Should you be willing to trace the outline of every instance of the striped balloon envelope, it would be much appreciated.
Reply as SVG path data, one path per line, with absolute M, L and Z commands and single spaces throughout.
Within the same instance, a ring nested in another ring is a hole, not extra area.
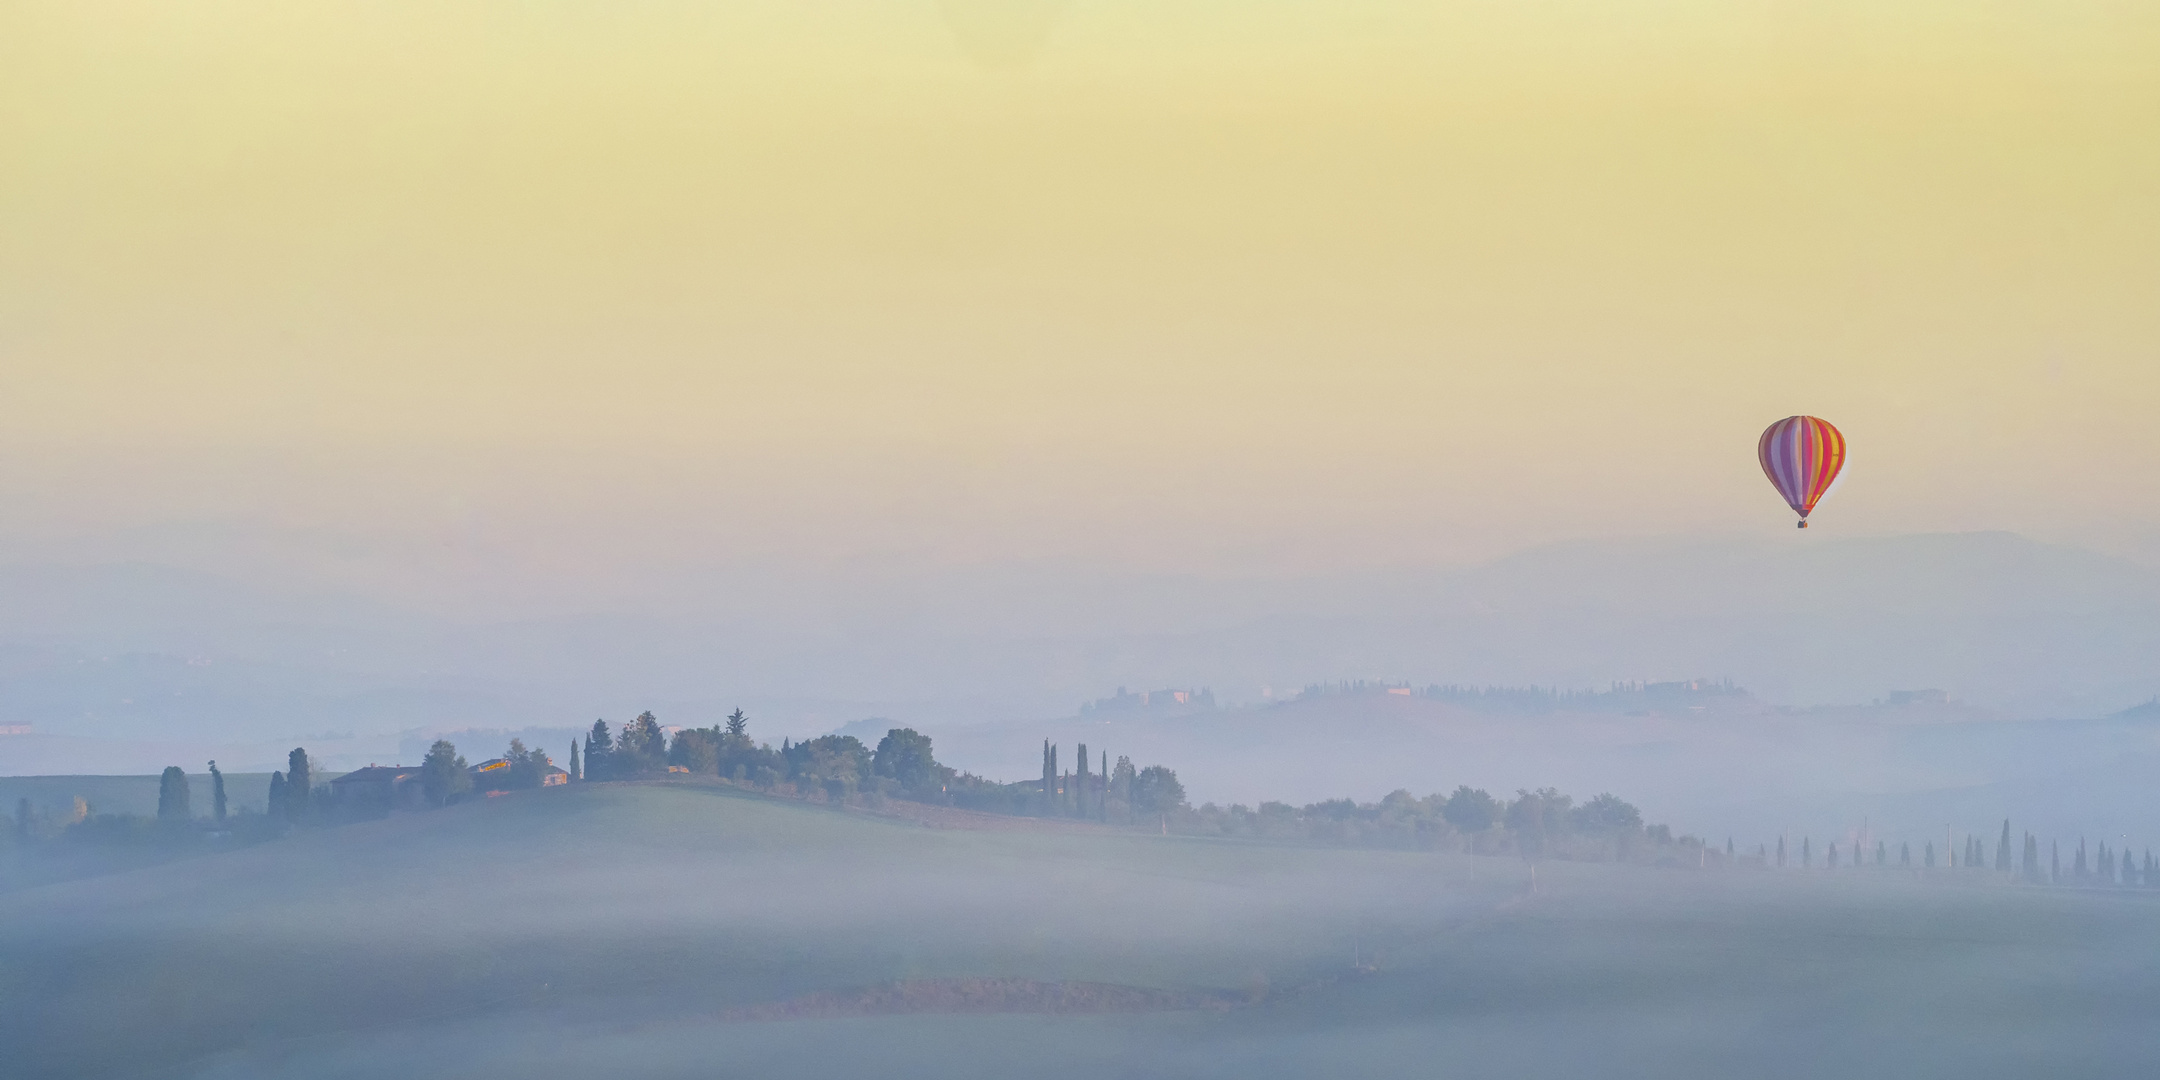
M 1798 528 L 1807 528 L 1807 517 L 1838 476 L 1847 454 L 1844 436 L 1830 423 L 1814 416 L 1797 415 L 1772 423 L 1762 434 L 1758 443 L 1758 459 L 1765 473 L 1789 506 L 1800 516 Z

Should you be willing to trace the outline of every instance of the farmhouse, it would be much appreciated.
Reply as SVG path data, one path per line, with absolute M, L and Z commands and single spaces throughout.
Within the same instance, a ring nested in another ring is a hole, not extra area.
M 346 805 L 375 805 L 393 809 L 418 809 L 426 805 L 426 800 L 421 780 L 422 770 L 419 766 L 383 766 L 373 764 L 332 779 L 329 784 L 335 798 Z

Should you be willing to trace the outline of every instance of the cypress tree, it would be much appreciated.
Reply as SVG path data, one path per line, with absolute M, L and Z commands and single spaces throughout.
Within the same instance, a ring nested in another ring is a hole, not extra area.
M 302 820 L 307 814 L 311 801 L 310 766 L 305 749 L 296 748 L 289 753 L 285 790 L 285 804 L 288 818 L 295 821 Z
M 1908 868 L 1911 866 L 1911 856 L 1909 842 L 1901 842 L 1900 866 Z
M 191 819 L 190 794 L 185 773 L 177 766 L 167 766 L 161 774 L 157 816 L 160 821 L 184 823 Z
M 2059 842 L 2051 840 L 2050 850 L 2049 884 L 2059 884 L 2061 880 L 2061 874 L 2059 854 Z
M 583 779 L 580 769 L 580 761 L 578 740 L 574 737 L 571 746 L 567 771 L 570 780 L 574 781 Z
M 1997 851 L 1995 868 L 1998 872 L 2007 873 L 2011 870 L 2010 829 L 2009 820 L 2004 819 Z
M 1837 846 L 1833 840 L 1828 846 L 1826 854 L 1826 867 L 1833 870 L 1837 868 L 1838 863 Z
M 1924 854 L 1924 868 L 1931 870 L 1935 867 L 1935 853 L 1932 845 L 1932 841 L 1928 841 L 1925 845 Z
M 286 798 L 287 784 L 283 773 L 274 771 L 271 778 L 267 800 L 267 815 L 274 819 L 287 818 Z
M 2075 855 L 2072 873 L 2073 879 L 2082 883 L 2088 876 L 2087 860 L 2084 840 L 2081 836 Z
M 1776 853 L 1776 866 L 1783 869 L 1787 863 L 1787 856 L 1785 839 L 1782 835 L 1778 838 Z
M 227 799 L 222 774 L 213 759 L 208 764 L 213 783 L 213 812 L 215 821 L 221 825 L 227 820 Z
M 1887 867 L 1887 847 L 1885 841 L 1878 840 L 1875 856 L 1875 863 L 1878 868 Z
M 1088 763 L 1087 749 L 1084 743 L 1076 744 L 1076 767 L 1073 796 L 1070 801 L 1072 817 L 1088 817 L 1087 795 L 1089 788 L 1089 775 L 1086 767 Z

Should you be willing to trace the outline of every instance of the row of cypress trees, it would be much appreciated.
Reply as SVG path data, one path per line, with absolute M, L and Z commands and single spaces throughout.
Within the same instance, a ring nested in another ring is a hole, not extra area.
M 1990 865 L 1986 844 L 1971 833 L 1953 856 L 1945 847 L 1945 869 L 1989 870 L 2015 880 L 2037 885 L 2091 885 L 2160 888 L 2160 864 L 2148 847 L 2140 856 L 2127 850 L 2114 850 L 2102 842 L 2089 858 L 2085 838 L 2079 839 L 2069 871 L 2064 872 L 2059 841 L 2050 841 L 2046 866 L 2042 866 L 2039 837 L 2026 831 L 2014 855 L 2011 822 L 2004 820 Z M 1935 845 L 1930 840 L 1923 845 L 1921 869 L 1936 869 L 1938 861 Z M 1802 868 L 1814 866 L 1811 838 L 1803 837 L 1797 856 Z M 1876 841 L 1872 864 L 1880 868 L 1890 865 L 1886 841 Z M 1901 869 L 1914 867 L 1911 843 L 1901 842 L 1897 864 Z M 1781 835 L 1776 844 L 1774 866 L 1788 867 L 1787 841 Z M 1826 850 L 1825 867 L 1836 870 L 1840 864 L 1838 845 L 1833 841 Z M 1847 864 L 1856 868 L 1867 864 L 1856 844 L 1850 851 Z M 1730 855 L 1733 846 L 1728 839 L 1727 850 Z

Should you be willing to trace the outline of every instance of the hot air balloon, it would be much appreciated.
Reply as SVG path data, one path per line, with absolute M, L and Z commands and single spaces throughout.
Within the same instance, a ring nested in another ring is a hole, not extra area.
M 1797 415 L 1772 423 L 1762 434 L 1758 443 L 1758 460 L 1772 484 L 1800 518 L 1797 528 L 1807 528 L 1807 517 L 1837 477 L 1845 459 L 1846 449 L 1844 436 L 1828 422 L 1812 416 Z

